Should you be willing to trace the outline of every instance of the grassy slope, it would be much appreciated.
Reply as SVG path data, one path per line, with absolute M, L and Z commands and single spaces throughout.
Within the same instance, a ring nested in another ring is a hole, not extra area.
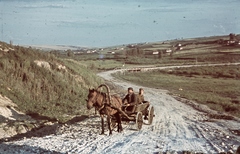
M 19 109 L 31 115 L 38 115 L 45 116 L 62 121 L 68 120 L 68 115 L 82 114 L 85 109 L 85 100 L 89 87 L 95 87 L 101 83 L 100 79 L 84 65 L 79 62 L 67 59 L 60 59 L 47 52 L 43 52 L 29 48 L 25 48 L 17 46 L 12 46 L 6 43 L 0 42 L 0 87 L 1 85 L 0 93 L 4 96 L 6 96 L 18 105 Z M 50 69 L 39 66 L 33 61 L 38 60 L 43 62 L 47 62 Z M 7 52 L 2 51 L 5 49 L 11 50 Z M 63 68 L 59 68 L 59 66 L 63 66 Z

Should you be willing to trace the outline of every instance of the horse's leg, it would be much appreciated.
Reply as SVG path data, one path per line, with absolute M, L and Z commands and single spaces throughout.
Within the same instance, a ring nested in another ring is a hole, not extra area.
M 108 127 L 109 131 L 109 135 L 112 135 L 111 122 L 111 117 L 109 116 L 107 116 Z
M 123 130 L 121 122 L 121 117 L 119 113 L 116 113 L 116 117 L 118 125 L 118 132 L 122 132 Z
M 105 116 L 101 115 L 101 119 L 102 129 L 101 135 L 105 134 L 104 133 L 104 117 Z

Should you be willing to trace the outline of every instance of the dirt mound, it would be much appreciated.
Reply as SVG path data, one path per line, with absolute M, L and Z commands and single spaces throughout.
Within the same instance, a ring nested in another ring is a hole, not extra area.
M 17 106 L 17 105 L 13 103 L 10 99 L 1 95 L 0 96 L 0 139 L 13 136 L 20 133 L 24 133 L 28 131 L 30 129 L 28 128 L 35 127 L 30 124 L 35 122 L 31 117 L 26 115 L 23 113 L 16 110 Z M 28 122 L 28 126 L 27 124 Z
M 15 109 L 17 106 L 17 105 L 13 103 L 10 99 L 1 95 L 0 96 L 0 118 L 2 123 L 4 119 L 7 120 L 21 120 L 26 118 L 30 118 L 29 117 L 20 112 Z

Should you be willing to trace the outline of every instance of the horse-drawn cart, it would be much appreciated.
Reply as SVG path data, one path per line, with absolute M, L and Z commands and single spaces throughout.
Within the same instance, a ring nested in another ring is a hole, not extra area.
M 102 125 L 102 133 L 100 134 L 104 134 L 104 115 L 107 115 L 108 126 L 109 130 L 109 134 L 112 134 L 112 127 L 110 126 L 114 126 L 117 122 L 118 129 L 118 133 L 122 131 L 121 121 L 127 122 L 128 123 L 132 121 L 136 122 L 136 127 L 139 131 L 141 129 L 144 122 L 143 117 L 143 115 L 148 115 L 148 120 L 147 124 L 151 125 L 153 120 L 154 114 L 154 110 L 153 106 L 151 106 L 149 102 L 147 102 L 140 104 L 135 105 L 131 111 L 127 110 L 128 106 L 124 106 L 122 103 L 122 99 L 119 97 L 115 95 L 110 95 L 110 91 L 108 86 L 104 84 L 102 84 L 96 89 L 89 89 L 88 99 L 86 100 L 87 102 L 87 108 L 90 109 L 95 106 L 95 109 L 99 111 L 101 117 Z M 107 91 L 107 93 L 101 92 L 99 89 L 102 87 L 106 87 Z
M 133 112 L 131 111 L 127 111 L 127 107 L 123 106 L 122 109 L 123 113 L 121 113 L 121 120 L 127 122 L 134 121 L 136 125 L 136 127 L 139 131 L 141 129 L 144 122 L 143 119 L 143 114 L 144 116 L 146 111 L 148 115 L 148 122 L 147 124 L 151 125 L 153 120 L 154 114 L 154 108 L 153 106 L 149 106 L 149 104 L 147 103 L 142 103 L 144 104 L 139 104 L 135 106 L 135 108 Z

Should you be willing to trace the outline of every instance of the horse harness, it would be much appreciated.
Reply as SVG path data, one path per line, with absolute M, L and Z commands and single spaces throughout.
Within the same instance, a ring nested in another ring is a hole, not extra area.
M 98 93 L 96 97 L 96 101 L 98 97 L 98 95 L 103 94 L 103 98 L 102 103 L 103 105 L 98 108 L 97 107 L 95 104 L 96 109 L 99 111 L 100 115 L 102 111 L 106 106 L 113 108 L 111 109 L 115 109 L 111 103 L 109 105 L 107 102 L 107 98 L 106 93 Z
M 104 93 L 98 92 L 96 97 L 94 98 L 96 98 L 95 101 L 94 105 L 95 107 L 99 112 L 99 113 L 105 108 L 106 102 L 106 93 Z M 103 94 L 102 106 L 98 107 L 97 107 L 96 103 L 98 98 L 100 94 Z

